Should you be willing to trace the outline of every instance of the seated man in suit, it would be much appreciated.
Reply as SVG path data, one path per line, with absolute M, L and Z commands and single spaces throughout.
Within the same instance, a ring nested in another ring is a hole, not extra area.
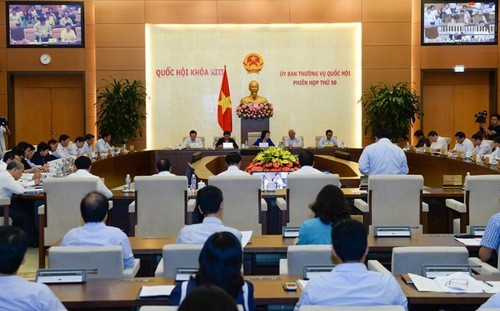
M 231 152 L 226 155 L 225 160 L 226 163 L 228 167 L 226 171 L 219 173 L 218 176 L 237 175 L 250 175 L 246 172 L 240 169 L 241 165 L 241 155 L 236 152 Z
M 77 169 L 77 171 L 67 176 L 67 178 L 97 178 L 98 180 L 97 190 L 104 195 L 109 199 L 113 196 L 112 192 L 106 186 L 99 177 L 90 173 L 91 165 L 91 160 L 85 156 L 81 156 L 76 159 L 74 163 Z
M 299 163 L 301 167 L 299 170 L 289 173 L 295 175 L 310 174 L 319 175 L 319 174 L 323 175 L 323 172 L 322 172 L 317 169 L 313 167 L 314 163 L 314 155 L 312 151 L 308 150 L 303 150 L 299 155 Z
M 19 268 L 24 261 L 27 248 L 27 237 L 21 229 L 9 226 L 1 226 L 0 230 L 0 310 L 67 310 L 58 299 L 45 284 L 40 283 L 30 282 L 21 277 L 16 275 Z
M 204 244 L 205 242 L 213 233 L 225 231 L 232 233 L 241 241 L 242 235 L 239 231 L 230 227 L 227 227 L 222 224 L 223 214 L 223 198 L 222 191 L 216 187 L 208 185 L 199 190 L 197 194 L 196 205 L 199 211 L 204 217 L 203 222 L 198 224 L 194 224 L 183 227 L 178 234 L 176 242 L 178 244 Z
M 231 132 L 227 131 L 224 131 L 223 133 L 223 137 L 219 138 L 215 145 L 216 149 L 223 149 L 223 143 L 232 143 L 234 149 L 236 149 L 239 147 L 233 138 L 231 138 Z
M 352 219 L 346 219 L 334 225 L 332 232 L 333 256 L 337 258 L 340 263 L 332 271 L 310 279 L 294 310 L 299 311 L 301 305 L 361 306 L 386 305 L 401 305 L 408 311 L 407 300 L 393 275 L 368 270 L 364 264 L 368 252 L 367 231 L 362 223 Z
M 94 191 L 86 195 L 81 201 L 80 208 L 82 217 L 85 223 L 83 226 L 72 229 L 65 235 L 60 245 L 63 246 L 123 246 L 122 252 L 124 265 L 125 270 L 134 266 L 134 258 L 129 240 L 126 234 L 119 229 L 114 227 L 108 226 L 104 223 L 106 219 L 109 207 L 109 203 L 106 197 L 99 192 Z

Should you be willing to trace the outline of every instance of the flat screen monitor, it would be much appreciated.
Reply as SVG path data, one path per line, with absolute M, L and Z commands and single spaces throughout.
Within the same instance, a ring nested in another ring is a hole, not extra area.
M 7 47 L 68 47 L 79 48 L 84 47 L 84 7 L 83 2 L 54 2 L 32 1 L 21 2 L 19 1 L 8 1 L 6 4 L 6 16 L 8 16 L 7 27 Z
M 451 2 L 439 0 L 422 0 L 421 4 L 421 45 L 496 45 L 498 41 L 497 38 L 497 1 L 492 1 L 476 2 L 472 1 L 466 2 Z
M 263 185 L 265 190 L 286 189 L 287 180 L 289 172 L 275 171 L 268 171 L 264 172 L 253 172 L 252 175 L 256 175 L 260 176 L 263 181 Z

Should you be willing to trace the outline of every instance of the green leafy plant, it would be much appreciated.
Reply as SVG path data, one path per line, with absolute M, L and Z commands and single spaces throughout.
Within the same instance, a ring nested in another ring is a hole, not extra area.
M 373 137 L 377 130 L 381 128 L 386 128 L 392 135 L 393 142 L 403 142 L 409 140 L 409 134 L 411 125 L 419 118 L 423 115 L 421 105 L 421 100 L 414 90 L 409 87 L 408 83 L 401 82 L 394 85 L 380 84 L 370 86 L 368 92 L 362 95 L 360 101 L 362 104 L 364 115 L 363 125 L 364 125 L 365 136 L 369 131 Z
M 123 79 L 119 80 L 114 79 L 110 82 L 106 81 L 106 85 L 98 89 L 96 106 L 98 111 L 96 124 L 100 132 L 105 132 L 111 134 L 112 138 L 115 143 L 124 143 L 135 138 L 137 133 L 142 137 L 142 133 L 141 126 L 146 117 L 144 112 L 147 94 L 143 81 Z

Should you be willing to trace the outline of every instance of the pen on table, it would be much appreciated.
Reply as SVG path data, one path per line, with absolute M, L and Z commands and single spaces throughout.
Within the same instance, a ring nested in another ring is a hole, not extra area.
M 483 281 L 484 283 L 491 287 L 493 287 L 495 286 L 490 283 L 486 281 Z

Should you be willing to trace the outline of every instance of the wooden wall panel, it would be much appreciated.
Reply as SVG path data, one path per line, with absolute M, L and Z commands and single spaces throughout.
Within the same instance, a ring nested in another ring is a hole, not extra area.
M 442 68 L 452 68 L 458 64 L 463 65 L 467 68 L 494 68 L 498 67 L 498 50 L 497 46 L 440 46 L 432 47 L 426 46 L 421 48 L 421 69 Z
M 51 88 L 52 126 L 52 131 L 58 136 L 64 133 L 70 136 L 73 141 L 76 136 L 81 136 L 85 134 L 84 123 L 84 104 L 83 88 Z
M 393 23 L 362 23 L 362 34 L 363 32 L 362 41 L 362 45 L 408 45 L 411 43 L 411 39 L 409 35 L 411 26 L 411 24 L 407 22 L 404 23 L 400 22 Z
M 403 81 L 411 82 L 411 77 L 409 69 L 363 69 L 362 73 L 363 77 L 362 83 L 363 85 L 363 90 L 367 89 L 370 84 L 377 84 L 380 82 L 392 84 Z
M 280 23 L 288 23 L 290 15 L 289 2 L 288 0 L 277 0 L 273 1 L 259 0 L 229 0 L 225 1 L 218 1 L 218 23 L 253 24 Z
M 7 71 L 7 49 L 3 48 L 0 48 L 0 72 L 4 72 Z
M 489 85 L 489 76 L 488 72 L 482 71 L 474 71 L 462 73 L 456 73 L 449 71 L 447 72 L 430 72 L 424 73 L 425 80 L 424 83 L 426 85 L 482 85 Z
M 124 70 L 130 71 L 141 70 L 145 70 L 145 48 L 101 48 L 97 47 L 96 50 L 96 67 L 98 71 L 105 70 L 117 71 Z
M 101 47 L 145 47 L 145 24 L 97 24 L 96 28 L 95 45 Z M 124 40 L 124 36 L 117 34 L 126 33 L 126 40 Z
M 85 54 L 84 49 L 74 48 L 76 49 L 25 49 L 18 48 L 14 49 L 7 49 L 7 71 L 37 71 L 41 72 L 56 71 L 85 71 Z M 48 65 L 42 65 L 40 62 L 40 56 L 46 53 L 52 55 L 52 62 Z
M 407 46 L 363 46 L 362 51 L 362 69 L 388 68 L 405 68 L 410 69 L 410 56 L 411 49 L 409 45 Z
M 85 42 L 86 50 L 90 49 L 94 49 L 96 45 L 95 41 L 96 35 L 96 33 L 95 24 L 90 24 L 85 26 Z
M 162 1 L 157 0 L 153 1 L 145 1 L 145 15 L 146 23 L 159 24 L 165 24 L 169 23 L 174 24 L 180 23 L 185 24 L 213 24 L 217 23 L 217 1 L 170 1 Z
M 50 89 L 46 88 L 17 88 L 15 91 L 16 104 L 14 121 L 15 127 L 11 128 L 13 131 L 13 137 L 15 142 L 26 141 L 37 143 L 40 141 L 47 141 L 51 136 L 51 111 L 48 107 L 50 108 L 51 94 Z
M 441 136 L 453 137 L 455 125 L 453 121 L 455 117 L 454 111 L 455 95 L 454 86 L 450 85 L 425 85 L 423 89 L 423 100 L 425 101 L 423 105 L 424 116 L 422 122 L 423 130 L 426 135 L 429 131 L 434 130 Z M 446 122 L 447 119 L 450 122 Z
M 39 87 L 54 88 L 60 87 L 75 88 L 82 87 L 82 81 L 79 75 L 41 74 L 34 75 L 32 74 L 20 74 L 15 76 L 15 84 L 16 88 L 41 88 Z
M 114 78 L 117 79 L 141 80 L 145 81 L 145 71 L 137 70 L 139 71 L 124 70 L 122 71 L 100 71 L 96 72 L 96 83 L 97 87 L 99 87 L 106 83 L 105 82 L 104 80 L 110 80 Z
M 411 17 L 411 0 L 387 0 L 383 1 L 375 0 L 363 0 L 362 5 L 362 22 L 406 22 L 410 21 Z
M 347 22 L 359 22 L 361 19 L 361 0 L 290 0 L 290 23 L 324 23 Z M 342 11 L 342 15 L 338 13 Z
M 480 111 L 485 110 L 489 110 L 489 100 L 488 91 L 489 87 L 488 84 L 484 85 L 476 85 L 464 85 L 456 86 L 454 90 L 455 93 L 454 118 L 455 131 L 459 130 L 465 132 L 469 139 L 478 129 L 478 125 L 474 123 L 475 119 L 474 115 Z
M 7 94 L 0 94 L 0 115 L 3 116 L 8 116 L 7 101 Z
M 137 23 L 144 24 L 145 20 L 144 1 L 113 1 L 99 0 L 95 2 L 95 24 L 104 24 L 111 23 L 126 24 Z M 116 34 L 121 36 L 126 38 L 126 34 Z

